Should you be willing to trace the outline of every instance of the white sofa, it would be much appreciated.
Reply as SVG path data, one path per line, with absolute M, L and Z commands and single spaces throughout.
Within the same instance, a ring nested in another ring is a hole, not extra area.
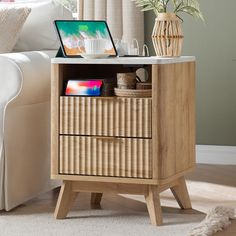
M 50 59 L 55 56 L 56 51 L 34 51 L 32 52 L 1 54 L 0 57 L 0 154 L 0 209 L 9 210 L 37 195 L 42 192 L 48 191 L 59 184 L 50 180 Z
M 56 50 L 59 45 L 53 26 L 53 20 L 58 19 L 72 19 L 72 13 L 54 0 L 28 0 L 23 3 L 14 3 L 0 3 L 0 7 L 4 8 L 7 4 L 7 7 L 28 7 L 31 11 L 24 24 L 21 30 L 17 41 L 12 53 L 0 54 L 0 210 L 10 210 L 30 199 L 59 185 L 61 183 L 50 180 L 50 59 L 56 55 Z

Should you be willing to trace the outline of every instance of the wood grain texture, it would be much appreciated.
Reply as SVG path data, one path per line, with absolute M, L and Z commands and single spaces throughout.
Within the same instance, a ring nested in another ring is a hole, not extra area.
M 188 192 L 185 179 L 186 178 L 183 177 L 179 178 L 176 184 L 170 188 L 175 198 L 179 205 L 182 209 L 191 209 L 192 207 Z
M 52 175 L 52 177 L 53 179 L 64 180 L 79 181 L 78 182 L 82 181 L 91 182 L 95 182 L 108 183 L 106 182 L 113 183 L 117 183 L 126 184 L 124 183 L 133 184 L 145 185 L 147 184 L 151 185 L 155 185 L 159 184 L 157 180 L 140 178 L 134 178 L 118 177 L 100 176 L 92 176 L 74 175 L 62 174 L 58 174 L 56 175 Z
M 78 194 L 78 192 L 73 192 L 72 189 L 72 181 L 64 181 L 60 191 L 57 203 L 55 210 L 54 215 L 56 219 L 64 219 L 67 215 Z
M 195 166 L 196 164 L 196 116 L 196 64 L 194 63 L 190 63 L 190 66 L 186 69 L 188 69 L 188 71 L 184 73 L 187 73 L 187 75 L 184 75 L 189 78 L 188 95 L 188 111 L 189 109 L 188 116 L 188 129 L 189 137 L 188 135 L 189 141 L 189 150 L 188 148 L 189 153 L 188 166 Z
M 59 129 L 59 102 L 60 90 L 62 82 L 62 66 L 57 64 L 52 64 L 51 69 L 51 174 L 58 174 L 58 163 L 59 151 L 58 153 L 59 143 L 58 137 Z
M 151 151 L 151 139 L 118 138 L 110 137 L 98 137 L 76 136 L 64 136 L 60 136 L 60 157 L 59 170 L 60 174 L 64 174 L 85 175 L 122 177 L 139 178 L 152 178 L 151 161 L 152 154 Z
M 160 180 L 155 179 L 133 178 L 117 177 L 101 176 L 92 176 L 74 175 L 60 174 L 50 176 L 54 179 L 65 180 L 78 181 L 97 182 L 108 183 L 106 182 L 113 183 L 121 183 L 145 185 L 167 185 L 177 179 L 183 176 L 187 173 L 194 171 L 194 167 L 187 169 L 177 174 L 172 176 L 165 179 L 158 179 Z
M 149 214 L 152 225 L 157 226 L 163 225 L 162 224 L 162 212 L 160 202 L 160 198 L 158 188 L 157 186 L 149 186 L 148 188 L 148 192 L 145 196 L 146 201 Z
M 82 181 L 80 182 L 74 181 L 72 187 L 73 191 L 78 192 L 90 192 L 92 188 L 93 192 L 95 192 L 99 193 L 103 192 L 116 194 L 120 193 L 121 194 L 138 194 L 147 195 L 148 193 L 148 187 L 147 185 L 131 184 L 110 183 L 106 183 L 90 182 Z
M 159 83 L 158 83 L 159 69 L 158 65 L 153 65 L 152 68 L 152 141 L 153 139 L 152 148 L 152 161 L 153 179 L 155 179 L 159 180 L 160 179 L 160 175 L 159 168 L 160 170 L 159 163 L 159 125 L 158 127 L 159 121 L 159 112 L 158 108 L 159 104 L 159 96 L 157 92 L 156 92 L 158 89 Z
M 153 152 L 155 156 L 153 156 L 153 175 L 155 176 L 157 171 L 159 174 L 158 179 L 164 179 L 177 174 L 190 168 L 195 165 L 195 65 L 194 61 L 189 63 L 184 63 L 165 65 L 154 65 L 152 71 L 155 78 L 153 78 L 153 95 L 152 126 L 153 148 Z
M 88 97 L 68 97 L 62 96 L 60 99 L 60 134 L 85 135 L 97 135 L 106 136 L 129 137 L 134 137 L 151 138 L 151 111 L 152 107 L 151 98 L 124 98 L 108 97 L 110 98 L 102 97 L 98 98 Z

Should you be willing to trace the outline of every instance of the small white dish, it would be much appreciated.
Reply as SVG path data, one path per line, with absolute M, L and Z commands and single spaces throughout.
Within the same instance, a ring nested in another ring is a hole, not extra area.
M 85 54 L 81 54 L 82 57 L 86 59 L 101 59 L 109 57 L 109 54 L 89 54 L 83 53 Z

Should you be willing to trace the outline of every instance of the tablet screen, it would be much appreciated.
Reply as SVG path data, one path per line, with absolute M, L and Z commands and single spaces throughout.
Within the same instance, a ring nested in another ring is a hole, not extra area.
M 77 56 L 83 54 L 107 54 L 112 56 L 116 56 L 117 54 L 109 29 L 105 21 L 83 21 L 75 20 L 71 21 L 63 20 L 55 21 L 57 32 L 59 36 L 63 52 L 65 56 Z

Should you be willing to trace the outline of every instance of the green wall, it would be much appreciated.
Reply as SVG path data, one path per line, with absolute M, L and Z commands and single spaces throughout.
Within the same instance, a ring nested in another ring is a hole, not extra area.
M 185 15 L 184 18 L 183 28 L 185 37 L 184 44 L 183 55 L 195 55 L 197 59 L 197 81 L 196 85 L 197 93 L 197 143 L 208 145 L 223 145 L 236 146 L 236 59 L 236 32 L 236 13 L 235 15 L 236 4 L 236 0 L 229 0 L 225 1 L 219 0 L 200 0 L 201 7 L 205 17 L 205 24 L 190 17 Z M 151 11 L 145 14 L 145 31 L 146 41 L 152 49 L 152 53 L 154 56 L 151 40 L 151 34 L 155 17 Z

